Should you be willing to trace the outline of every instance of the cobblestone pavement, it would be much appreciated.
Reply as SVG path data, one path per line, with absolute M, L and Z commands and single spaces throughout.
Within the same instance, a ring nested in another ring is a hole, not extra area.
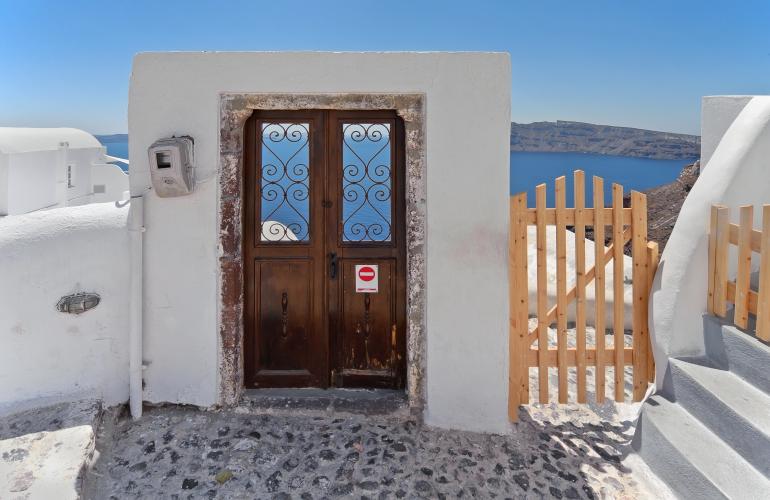
M 97 440 L 100 453 L 86 491 L 93 498 L 420 498 L 662 498 L 670 495 L 629 448 L 639 405 L 610 403 L 579 405 L 534 404 L 521 409 L 520 422 L 512 426 L 511 434 L 501 436 L 425 428 L 406 415 L 357 415 L 338 412 L 293 410 L 272 412 L 246 405 L 231 411 L 207 411 L 178 407 L 152 408 L 137 423 L 125 418 L 106 422 Z M 537 396 L 537 377 L 533 369 L 530 379 L 532 399 Z M 557 383 L 553 369 L 550 376 L 551 397 L 555 399 Z M 593 402 L 593 374 L 588 372 L 588 399 Z M 612 371 L 607 370 L 607 395 L 612 396 Z M 626 392 L 630 392 L 630 372 L 626 369 Z M 570 385 L 575 386 L 575 372 L 570 371 Z M 589 329 L 587 335 L 591 343 L 595 333 Z

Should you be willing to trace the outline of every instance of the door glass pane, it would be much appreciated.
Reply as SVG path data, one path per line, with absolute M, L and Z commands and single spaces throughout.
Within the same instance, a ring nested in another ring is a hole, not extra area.
M 261 240 L 274 242 L 309 241 L 309 191 L 310 187 L 309 156 L 309 123 L 281 123 L 263 123 L 261 131 L 261 183 L 260 188 L 261 210 Z
M 342 233 L 344 242 L 391 242 L 392 193 L 391 127 L 389 123 L 342 123 L 343 146 L 342 163 Z

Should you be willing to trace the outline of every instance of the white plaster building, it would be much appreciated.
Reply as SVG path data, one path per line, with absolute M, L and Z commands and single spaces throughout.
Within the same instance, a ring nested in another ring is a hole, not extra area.
M 93 135 L 81 130 L 72 128 L 28 128 L 0 127 L 0 215 L 16 215 L 34 211 L 60 207 L 121 200 L 128 189 L 128 175 L 117 166 L 107 162 L 115 159 L 106 155 L 106 150 Z

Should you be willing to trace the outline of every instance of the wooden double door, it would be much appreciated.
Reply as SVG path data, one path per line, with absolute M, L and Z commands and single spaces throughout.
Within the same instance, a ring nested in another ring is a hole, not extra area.
M 246 124 L 244 162 L 245 187 L 244 246 L 245 300 L 245 382 L 248 387 L 377 387 L 400 388 L 404 385 L 406 337 L 405 319 L 406 301 L 404 130 L 402 122 L 394 112 L 315 111 L 256 111 Z

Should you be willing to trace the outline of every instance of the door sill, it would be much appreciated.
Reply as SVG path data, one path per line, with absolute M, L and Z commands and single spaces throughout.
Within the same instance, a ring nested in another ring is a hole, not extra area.
M 267 388 L 263 389 L 244 389 L 238 409 L 259 413 L 289 413 L 293 414 L 322 413 L 345 413 L 367 415 L 408 414 L 408 401 L 406 393 L 402 390 L 380 389 L 350 389 L 286 388 Z

